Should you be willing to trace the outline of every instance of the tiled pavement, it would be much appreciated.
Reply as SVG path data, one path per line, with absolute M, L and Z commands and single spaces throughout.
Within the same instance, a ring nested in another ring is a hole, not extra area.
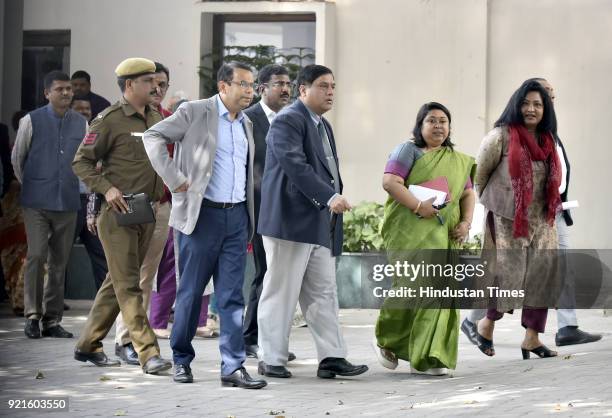
M 252 391 L 220 387 L 217 340 L 196 339 L 195 344 L 197 356 L 192 366 L 195 378 L 194 384 L 175 384 L 169 374 L 162 376 L 143 375 L 139 367 L 97 368 L 71 359 L 75 340 L 45 339 L 28 341 L 23 334 L 23 318 L 12 317 L 6 304 L 0 304 L 0 416 L 97 417 L 129 416 L 136 417 L 249 417 L 281 416 L 292 417 L 357 416 L 386 417 L 421 416 L 540 416 L 548 414 L 566 416 L 612 416 L 612 317 L 604 317 L 601 310 L 579 311 L 579 320 L 583 329 L 605 334 L 600 342 L 578 346 L 562 347 L 558 358 L 522 361 L 519 348 L 522 332 L 517 315 L 509 316 L 498 324 L 495 337 L 497 356 L 487 359 L 461 335 L 458 366 L 451 377 L 428 377 L 411 375 L 408 363 L 403 363 L 393 372 L 378 365 L 370 344 L 377 312 L 372 310 L 341 310 L 341 319 L 351 362 L 369 364 L 370 372 L 355 378 L 323 380 L 316 377 L 316 356 L 308 328 L 296 328 L 292 330 L 291 349 L 299 358 L 289 365 L 294 377 L 290 379 L 268 379 L 269 385 L 264 390 Z M 33 411 L 8 409 L 7 399 L 54 397 L 69 397 L 70 412 Z M 73 308 L 66 313 L 63 325 L 77 334 L 83 325 L 90 305 L 89 301 L 67 301 Z M 552 348 L 554 344 L 555 317 L 554 312 L 549 317 L 548 332 L 542 339 Z M 163 357 L 172 357 L 168 341 L 160 342 Z M 114 354 L 112 334 L 105 341 L 105 351 L 110 355 Z M 247 368 L 252 375 L 256 375 L 256 360 L 247 359 Z M 34 378 L 39 370 L 45 378 Z

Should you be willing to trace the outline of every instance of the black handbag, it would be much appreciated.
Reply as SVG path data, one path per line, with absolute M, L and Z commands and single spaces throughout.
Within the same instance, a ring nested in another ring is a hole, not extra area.
M 148 196 L 144 193 L 137 194 L 132 194 L 124 195 L 123 197 L 128 206 L 128 212 L 126 213 L 115 212 L 116 219 L 118 226 L 125 226 L 150 223 L 155 222 L 155 214 Z

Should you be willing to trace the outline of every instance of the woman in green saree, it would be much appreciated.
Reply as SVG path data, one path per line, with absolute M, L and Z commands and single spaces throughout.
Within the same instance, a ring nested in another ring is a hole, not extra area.
M 475 163 L 473 158 L 454 150 L 450 135 L 451 114 L 441 103 L 431 102 L 423 105 L 418 112 L 413 132 L 414 140 L 399 145 L 391 155 L 385 169 L 383 188 L 390 194 L 386 203 L 382 235 L 390 264 L 408 258 L 426 256 L 432 262 L 431 252 L 417 250 L 443 250 L 435 252 L 436 262 L 453 263 L 456 255 L 454 250 L 469 234 L 475 202 L 471 179 L 475 170 Z M 441 309 L 439 304 L 416 310 L 414 301 L 408 302 L 397 297 L 389 297 L 385 301 L 379 315 L 376 327 L 375 350 L 379 361 L 385 368 L 396 369 L 399 359 L 410 362 L 412 371 L 436 375 L 442 375 L 455 368 L 458 348 L 459 309 Z M 421 202 L 408 189 L 409 185 L 417 185 L 443 176 L 448 183 L 449 196 L 445 207 L 438 209 L 433 206 L 433 198 Z M 394 277 L 393 289 L 403 287 L 402 278 Z M 426 283 L 427 278 L 422 277 L 411 283 Z

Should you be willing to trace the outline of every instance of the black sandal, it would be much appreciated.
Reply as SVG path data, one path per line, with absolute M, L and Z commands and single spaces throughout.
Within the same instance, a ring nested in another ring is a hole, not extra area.
M 479 348 L 482 353 L 490 357 L 495 355 L 494 344 L 493 346 L 493 341 L 486 338 L 481 335 L 482 334 L 477 333 L 476 338 L 477 343 L 477 347 Z M 488 354 L 487 352 L 488 349 Z
M 530 353 L 535 353 L 538 357 L 543 358 L 555 357 L 559 354 L 558 353 L 549 349 L 544 345 L 540 346 L 530 350 L 522 348 L 521 349 L 522 355 L 524 360 L 526 360 L 530 358 Z

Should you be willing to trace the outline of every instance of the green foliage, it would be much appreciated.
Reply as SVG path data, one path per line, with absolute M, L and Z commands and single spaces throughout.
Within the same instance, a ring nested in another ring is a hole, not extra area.
M 363 202 L 348 212 L 344 214 L 344 242 L 343 251 L 348 252 L 364 252 L 377 251 L 381 250 L 383 242 L 381 231 L 384 215 L 384 206 L 375 202 Z
M 223 54 L 218 51 L 206 54 L 202 58 L 204 64 L 197 69 L 202 82 L 202 97 L 208 97 L 217 93 L 216 75 L 216 71 L 224 62 L 239 61 L 245 63 L 258 71 L 266 65 L 276 63 L 284 66 L 288 69 L 289 75 L 291 80 L 295 80 L 305 61 L 309 62 L 315 59 L 314 51 L 310 48 L 302 47 L 285 48 L 281 49 L 270 45 L 254 45 L 252 46 L 225 46 L 223 49 Z

